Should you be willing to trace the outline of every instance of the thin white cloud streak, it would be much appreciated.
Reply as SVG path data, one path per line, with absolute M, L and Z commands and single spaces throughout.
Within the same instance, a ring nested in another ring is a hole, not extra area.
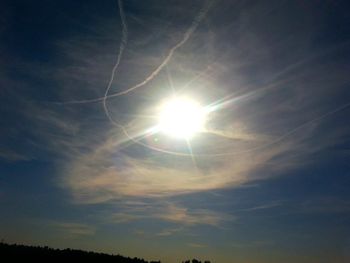
M 207 210 L 202 210 L 198 209 L 194 211 L 190 211 L 189 209 L 183 207 L 179 207 L 175 205 L 170 205 L 167 209 L 165 213 L 162 210 L 156 217 L 156 218 L 171 222 L 184 224 L 189 225 L 195 225 L 200 224 L 204 225 L 219 226 L 224 221 L 233 221 L 234 217 L 229 215 L 217 213 Z
M 311 198 L 302 202 L 294 203 L 292 202 L 288 203 L 288 211 L 285 212 L 288 214 L 305 214 L 310 215 L 315 214 L 313 215 L 328 214 L 350 214 L 350 201 L 338 197 L 330 196 L 323 196 L 321 197 L 317 197 Z
M 275 201 L 273 202 L 272 202 L 260 205 L 247 208 L 236 210 L 236 212 L 239 211 L 247 211 L 245 212 L 253 211 L 269 209 L 279 207 L 283 205 L 283 202 L 281 201 Z
M 163 61 L 145 80 L 134 86 L 126 90 L 112 94 L 108 97 L 110 98 L 119 96 L 124 95 L 133 91 L 145 85 L 155 77 L 159 74 L 159 73 L 168 63 L 172 57 L 175 51 L 186 43 L 193 33 L 197 28 L 199 24 L 203 19 L 206 15 L 210 7 L 212 2 L 208 3 L 207 1 L 193 21 L 192 24 L 187 30 L 184 35 L 184 36 L 181 41 L 180 41 L 174 46 L 170 49 L 168 54 Z
M 263 138 L 263 136 L 259 136 L 252 134 L 246 133 L 238 130 L 232 129 L 221 129 L 219 130 L 209 129 L 205 131 L 205 132 L 222 137 L 229 140 L 235 140 L 250 141 L 261 140 L 268 144 L 268 138 Z
M 213 2 L 208 0 L 201 9 L 198 14 L 194 19 L 190 27 L 186 31 L 182 39 L 175 45 L 170 49 L 167 55 L 160 65 L 145 79 L 139 83 L 125 90 L 118 92 L 116 92 L 110 95 L 98 98 L 86 100 L 79 100 L 64 102 L 58 102 L 58 104 L 81 104 L 95 102 L 103 101 L 107 99 L 112 98 L 128 94 L 129 93 L 144 86 L 158 75 L 168 63 L 171 59 L 176 50 L 185 44 L 189 39 L 200 23 L 205 17 L 211 6 Z M 125 22 L 122 26 L 124 27 Z
M 156 232 L 156 236 L 160 237 L 164 237 L 171 236 L 184 230 L 184 228 L 170 228 L 168 229 L 164 229 L 161 231 L 157 233 Z
M 157 201 L 145 207 L 133 207 L 123 208 L 123 211 L 111 214 L 103 219 L 107 224 L 113 223 L 119 224 L 124 223 L 128 223 L 141 220 L 153 220 L 155 219 L 172 223 L 178 225 L 189 227 L 197 225 L 205 225 L 215 227 L 219 227 L 226 222 L 231 222 L 235 220 L 234 216 L 228 214 L 215 212 L 207 209 L 190 209 L 171 202 L 162 203 Z M 182 228 L 171 228 L 173 229 L 168 229 L 156 234 L 156 236 L 167 236 L 173 234 L 182 230 Z
M 196 248 L 206 248 L 207 246 L 207 245 L 199 243 L 189 243 L 187 244 L 189 247 Z
M 110 79 L 104 95 L 103 103 L 103 107 L 106 115 L 109 120 L 113 123 L 118 126 L 120 126 L 121 125 L 116 122 L 115 122 L 110 114 L 108 109 L 107 102 L 108 94 L 114 80 L 114 78 L 120 63 L 126 44 L 127 46 L 128 30 L 126 20 L 123 8 L 122 0 L 118 0 L 119 13 L 120 15 L 122 26 L 122 37 L 120 45 L 116 63 L 113 68 L 112 71 Z
M 242 241 L 238 243 L 233 243 L 230 245 L 232 248 L 239 249 L 251 248 L 255 247 L 259 248 L 266 247 L 271 247 L 275 245 L 274 241 L 266 240 L 256 240 L 254 241 L 249 242 L 245 241 Z
M 1 149 L 0 152 L 0 159 L 7 160 L 5 161 L 12 162 L 23 161 L 27 161 L 32 159 L 30 156 L 19 153 L 14 151 L 10 149 Z
M 55 229 L 59 232 L 61 232 L 65 234 L 65 236 L 72 238 L 77 238 L 83 236 L 91 236 L 95 234 L 96 230 L 97 229 L 93 226 L 85 224 L 70 222 L 61 222 L 55 221 L 53 222 L 48 222 L 48 227 Z

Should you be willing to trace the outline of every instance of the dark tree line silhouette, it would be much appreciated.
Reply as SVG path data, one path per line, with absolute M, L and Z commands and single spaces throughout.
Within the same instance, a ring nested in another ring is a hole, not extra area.
M 70 249 L 69 248 L 61 250 L 62 249 L 55 249 L 47 247 L 19 245 L 17 244 L 8 244 L 1 242 L 0 245 L 0 262 L 17 262 L 17 260 L 20 262 L 55 262 L 59 261 L 62 262 L 66 261 L 67 263 L 72 261 L 83 262 L 102 262 L 125 263 L 162 263 L 159 261 L 153 261 L 149 262 L 139 258 L 134 258 L 126 257 L 119 255 L 111 255 L 102 253 L 90 252 L 80 250 Z
M 73 260 L 79 262 L 96 262 L 131 263 L 161 263 L 161 261 L 147 261 L 141 258 L 135 258 L 126 257 L 119 255 L 112 255 L 103 253 L 99 253 L 88 251 L 79 250 L 67 248 L 68 249 L 57 249 L 51 248 L 47 246 L 43 247 L 37 246 L 31 246 L 15 244 L 8 244 L 0 241 L 0 262 L 50 262 L 63 262 L 65 261 L 70 262 Z M 182 263 L 202 263 L 201 261 L 195 259 L 190 260 L 182 261 Z M 206 260 L 203 263 L 209 263 L 211 262 Z

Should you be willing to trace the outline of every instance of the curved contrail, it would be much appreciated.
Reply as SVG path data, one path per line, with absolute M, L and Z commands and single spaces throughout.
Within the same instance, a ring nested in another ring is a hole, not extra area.
M 189 29 L 185 32 L 184 36 L 181 41 L 180 41 L 174 46 L 170 49 L 168 54 L 161 64 L 144 80 L 141 82 L 126 90 L 109 95 L 109 98 L 124 95 L 145 85 L 150 81 L 165 67 L 172 57 L 175 51 L 179 48 L 186 43 L 192 34 L 196 29 L 201 21 L 205 16 L 209 9 L 210 5 L 206 3 L 197 16 L 193 21 L 192 24 Z
M 110 121 L 118 126 L 120 126 L 120 124 L 119 124 L 113 120 L 110 114 L 107 106 L 107 102 L 108 94 L 114 79 L 115 74 L 119 66 L 123 52 L 127 43 L 128 35 L 128 30 L 127 26 L 124 12 L 122 2 L 121 0 L 118 0 L 119 12 L 121 20 L 122 26 L 122 37 L 121 42 L 119 48 L 119 52 L 117 58 L 116 64 L 114 66 L 112 70 L 112 73 L 105 92 L 103 99 L 103 107 L 106 115 Z
M 157 76 L 161 70 L 165 67 L 172 57 L 175 51 L 186 43 L 193 33 L 197 28 L 199 24 L 204 18 L 211 7 L 212 1 L 209 1 L 203 6 L 198 14 L 194 19 L 190 27 L 186 31 L 182 39 L 175 45 L 170 49 L 167 55 L 161 64 L 145 79 L 139 83 L 123 91 L 118 92 L 108 95 L 108 92 L 106 92 L 108 96 L 105 96 L 93 99 L 81 100 L 77 100 L 65 102 L 57 103 L 60 104 L 80 104 L 98 102 L 103 101 L 107 98 L 111 98 L 119 96 L 125 95 L 145 85 Z M 121 17 L 125 18 L 122 10 L 121 13 Z M 111 78 L 113 81 L 113 76 Z

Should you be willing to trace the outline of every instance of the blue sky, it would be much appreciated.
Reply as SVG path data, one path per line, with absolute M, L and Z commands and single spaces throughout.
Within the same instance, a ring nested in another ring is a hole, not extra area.
M 350 219 L 349 112 L 350 108 L 349 75 L 350 33 L 347 1 L 167 1 L 41 1 L 36 2 L 16 1 L 2 1 L 0 8 L 0 117 L 0 237 L 8 242 L 78 248 L 155 259 L 171 263 L 195 257 L 223 263 L 238 262 L 347 262 L 350 258 Z M 195 136 L 188 142 L 161 134 L 148 134 L 159 104 L 175 93 L 197 99 L 202 105 L 212 105 L 214 110 L 208 115 L 205 130 Z M 120 59 L 106 101 L 108 117 L 103 106 L 103 99 L 118 58 Z

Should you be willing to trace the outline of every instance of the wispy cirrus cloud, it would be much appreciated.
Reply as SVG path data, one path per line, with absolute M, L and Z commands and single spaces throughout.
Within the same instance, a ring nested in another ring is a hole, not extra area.
M 189 243 L 187 244 L 189 247 L 196 248 L 206 248 L 207 246 L 207 245 L 199 243 Z
M 55 229 L 59 232 L 64 233 L 64 235 L 68 237 L 75 238 L 83 236 L 90 236 L 94 235 L 96 231 L 96 227 L 91 225 L 79 223 L 71 222 L 60 222 L 56 221 L 58 222 L 50 222 L 49 224 L 50 228 Z
M 0 152 L 0 158 L 7 161 L 11 162 L 22 161 L 27 161 L 33 159 L 29 156 L 26 156 L 26 155 L 15 152 L 13 150 L 9 149 L 1 149 Z
M 216 212 L 204 209 L 190 209 L 174 203 L 166 202 L 161 202 L 150 202 L 147 206 L 137 207 L 132 206 L 130 207 L 124 207 L 123 211 L 111 214 L 107 218 L 104 223 L 127 223 L 147 219 L 154 219 L 164 221 L 178 225 L 183 226 L 207 225 L 215 227 L 218 227 L 226 222 L 231 222 L 235 220 L 234 216 L 229 214 Z M 181 228 L 171 228 L 156 234 L 158 236 L 167 236 L 182 230 Z
M 115 58 L 117 44 L 120 39 L 120 28 L 118 24 L 101 18 L 94 20 L 99 26 L 89 26 L 89 38 L 80 34 L 54 41 L 60 60 L 52 64 L 17 62 L 16 68 L 23 74 L 52 85 L 52 93 L 43 99 L 38 86 L 28 93 L 23 81 L 15 84 L 6 76 L 7 111 L 14 116 L 11 120 L 25 120 L 28 125 L 19 127 L 20 121 L 16 121 L 16 137 L 31 141 L 31 145 L 54 154 L 60 164 L 57 170 L 57 183 L 71 194 L 72 202 L 79 205 L 112 203 L 118 201 L 122 208 L 134 198 L 152 199 L 153 203 L 176 196 L 239 187 L 247 183 L 257 183 L 305 165 L 309 155 L 346 140 L 347 127 L 326 128 L 323 122 L 328 119 L 319 117 L 339 106 L 333 103 L 333 97 L 342 98 L 346 93 L 342 87 L 349 83 L 347 66 L 337 67 L 337 62 L 327 61 L 325 57 L 338 48 L 312 51 L 309 34 L 296 43 L 297 49 L 290 46 L 290 40 L 283 37 L 271 43 L 260 36 L 250 25 L 250 19 L 263 16 L 271 9 L 263 7 L 264 12 L 255 12 L 262 7 L 258 4 L 247 11 L 252 17 L 236 13 L 239 23 L 220 23 L 208 18 L 193 34 L 182 48 L 176 50 L 164 71 L 142 89 L 125 97 L 116 98 L 108 100 L 113 118 L 133 130 L 143 134 L 151 121 L 136 116 L 151 112 L 158 103 L 172 92 L 167 76 L 171 76 L 173 88 L 197 97 L 208 105 L 229 96 L 232 100 L 223 100 L 222 108 L 209 117 L 208 132 L 191 141 L 195 149 L 195 164 L 190 156 L 169 155 L 132 144 L 121 130 L 109 123 L 100 104 L 60 105 L 51 102 L 96 98 L 103 96 Z M 187 24 L 177 27 L 172 24 L 166 15 L 175 6 L 159 5 L 165 9 L 162 17 L 137 17 L 137 13 L 127 13 L 127 19 L 134 23 L 130 27 L 131 41 L 126 50 L 112 89 L 116 91 L 123 91 L 148 77 L 162 62 L 174 43 L 180 41 Z M 150 218 L 187 225 L 201 224 L 215 226 L 233 217 L 208 210 L 191 210 L 185 206 L 165 203 L 156 209 L 146 205 L 149 210 L 135 206 L 117 213 L 111 212 L 111 222 L 123 223 Z M 20 155 L 21 150 L 0 151 L 0 157 L 10 160 L 22 160 L 28 155 Z M 177 143 L 161 138 L 166 148 L 177 149 Z M 190 9 L 179 13 L 186 20 L 195 15 Z M 278 204 L 264 204 L 250 208 L 251 210 L 266 209 Z M 233 31 L 232 38 L 227 39 L 227 32 Z M 142 24 L 148 34 L 137 28 Z M 284 54 L 284 58 L 279 60 L 276 54 Z M 339 46 L 340 50 L 346 50 L 346 44 Z M 276 36 L 266 32 L 267 38 Z M 339 104 L 346 102 L 339 98 Z
M 240 211 L 249 212 L 253 212 L 258 210 L 262 210 L 276 208 L 277 206 L 277 208 L 283 205 L 283 201 L 275 201 L 268 203 L 263 203 L 265 204 L 255 206 L 242 209 L 238 210 Z
M 184 229 L 182 228 L 170 228 L 168 229 L 164 229 L 161 231 L 157 233 L 156 232 L 156 236 L 163 237 L 171 236 L 177 233 L 182 231 Z
M 241 148 L 242 153 L 230 156 L 208 157 L 196 157 L 196 167 L 189 157 L 175 157 L 171 160 L 156 154 L 147 156 L 133 157 L 118 151 L 119 143 L 112 138 L 91 151 L 72 158 L 70 163 L 65 168 L 61 183 L 70 189 L 75 202 L 80 203 L 97 203 L 133 197 L 144 197 L 155 198 L 232 187 L 236 187 L 248 182 L 268 178 L 284 171 L 304 165 L 303 155 L 311 153 L 319 148 L 303 143 L 312 133 L 313 129 L 310 129 L 301 136 L 292 138 L 268 147 L 249 152 Z M 265 169 L 264 175 L 257 174 L 260 169 Z M 226 150 L 229 148 L 226 141 Z
M 314 214 L 348 214 L 350 211 L 350 201 L 344 199 L 338 198 L 331 196 L 324 196 L 322 197 L 315 197 L 311 199 L 303 201 L 302 203 L 298 204 L 291 205 L 291 210 L 290 208 L 291 213 Z

